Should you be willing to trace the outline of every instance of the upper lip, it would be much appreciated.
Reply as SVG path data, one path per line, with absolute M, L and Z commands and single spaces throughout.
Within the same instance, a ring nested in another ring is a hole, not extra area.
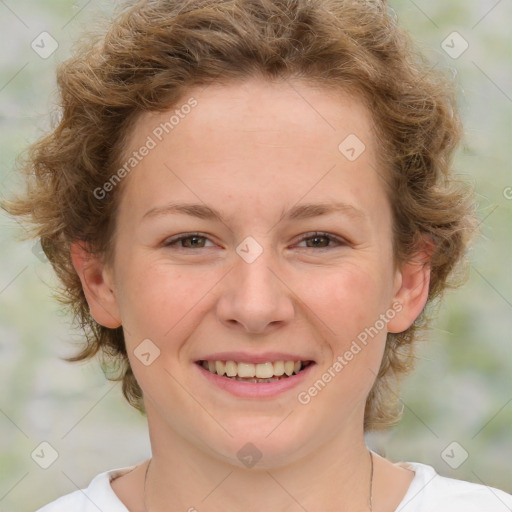
M 302 356 L 295 354 L 280 352 L 267 352 L 251 353 L 239 351 L 235 352 L 231 351 L 229 352 L 218 352 L 204 356 L 196 360 L 196 362 L 203 361 L 234 361 L 244 363 L 262 363 L 280 361 L 309 361 L 314 362 L 313 358 L 306 356 Z

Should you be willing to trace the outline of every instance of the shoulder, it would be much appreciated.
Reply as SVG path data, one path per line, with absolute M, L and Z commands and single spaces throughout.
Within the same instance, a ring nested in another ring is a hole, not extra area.
M 445 512 L 512 512 L 512 496 L 498 489 L 481 484 L 473 483 L 441 476 L 430 466 L 418 463 L 400 463 L 415 472 L 415 477 L 406 495 L 396 510 L 396 512 Z
M 36 512 L 98 512 L 98 510 L 104 510 L 110 512 L 128 512 L 128 510 L 113 491 L 110 483 L 112 479 L 133 470 L 135 466 L 125 467 L 106 471 L 95 476 L 89 484 L 87 488 L 77 490 L 61 497 L 37 510 Z

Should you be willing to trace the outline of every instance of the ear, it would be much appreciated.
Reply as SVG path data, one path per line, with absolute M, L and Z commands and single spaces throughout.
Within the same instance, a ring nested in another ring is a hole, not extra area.
M 97 323 L 105 327 L 114 328 L 121 326 L 121 322 L 115 295 L 112 276 L 110 270 L 104 264 L 100 255 L 93 254 L 87 249 L 86 245 L 80 242 L 76 242 L 71 245 L 70 253 L 73 265 L 81 281 L 82 285 L 89 307 L 92 316 Z
M 424 308 L 428 298 L 430 279 L 430 259 L 434 246 L 433 242 L 425 237 L 420 248 L 411 259 L 405 262 L 397 271 L 395 281 L 395 293 L 392 302 L 399 302 L 402 308 L 398 314 L 388 322 L 387 326 L 389 332 L 396 333 L 402 332 L 409 328 L 420 314 Z

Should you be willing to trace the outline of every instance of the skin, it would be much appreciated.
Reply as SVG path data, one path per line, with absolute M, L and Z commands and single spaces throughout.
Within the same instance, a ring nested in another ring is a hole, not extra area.
M 131 366 L 143 391 L 153 455 L 147 485 L 148 510 L 153 512 L 197 509 L 203 511 L 238 510 L 317 511 L 367 511 L 370 463 L 363 432 L 365 402 L 379 368 L 388 332 L 401 332 L 410 326 L 422 310 L 428 297 L 429 267 L 420 248 L 417 257 L 397 268 L 393 263 L 391 210 L 379 169 L 370 113 L 356 97 L 317 89 L 297 81 L 271 83 L 254 78 L 238 84 L 209 86 L 188 91 L 199 103 L 125 178 L 117 221 L 113 266 L 105 265 L 81 244 L 73 244 L 72 257 L 95 320 L 106 327 L 123 326 Z M 271 399 L 238 398 L 211 385 L 194 370 L 195 361 L 206 354 L 229 350 L 293 352 L 316 362 L 304 385 Z M 412 482 L 413 471 L 375 456 L 373 511 L 394 511 Z M 358 334 L 392 308 L 398 302 L 402 310 L 306 405 L 298 403 L 297 392 L 307 390 L 349 347 Z M 111 483 L 114 490 L 131 511 L 142 512 L 145 463 Z M 297 204 L 342 201 L 362 212 L 361 218 L 342 212 L 299 220 L 280 220 L 282 212 Z M 203 203 L 223 213 L 223 222 L 170 213 L 143 219 L 146 211 L 172 202 Z M 164 113 L 146 113 L 137 121 L 126 154 L 141 147 L 157 125 L 169 118 L 174 109 Z M 355 161 L 349 161 L 337 147 L 350 134 L 356 134 L 367 148 Z M 160 356 L 147 367 L 136 358 L 133 351 L 147 337 L 159 348 Z M 246 263 L 235 250 L 248 235 L 254 238 L 264 251 L 254 262 Z M 249 441 L 264 455 L 252 469 L 245 468 L 236 453 Z M 196 232 L 206 237 L 163 246 L 174 235 Z M 316 231 L 328 232 L 334 239 L 310 240 L 304 238 Z

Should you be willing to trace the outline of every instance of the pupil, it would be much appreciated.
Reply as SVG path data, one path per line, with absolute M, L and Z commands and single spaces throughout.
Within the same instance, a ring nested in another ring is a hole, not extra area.
M 310 239 L 313 242 L 315 242 L 322 239 L 326 240 L 328 239 L 324 236 L 316 236 Z M 314 243 L 314 246 L 318 246 L 318 244 L 316 243 Z
M 202 237 L 194 236 L 192 237 L 190 237 L 187 239 L 193 247 L 201 244 L 197 244 L 197 240 L 201 238 Z

